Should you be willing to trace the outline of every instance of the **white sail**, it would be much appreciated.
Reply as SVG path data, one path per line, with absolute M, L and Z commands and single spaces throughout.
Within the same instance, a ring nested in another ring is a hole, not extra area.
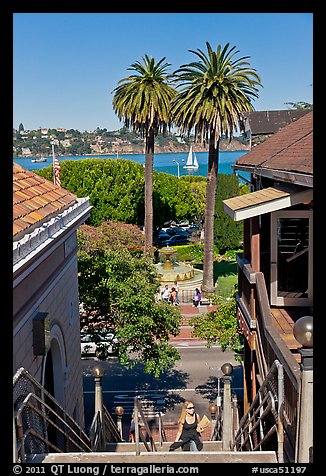
M 186 167 L 191 167 L 193 165 L 192 160 L 192 146 L 191 146 L 189 151 L 187 160 L 186 165 Z
M 199 167 L 199 166 L 195 153 L 193 153 L 191 145 L 189 152 L 186 164 L 183 168 L 188 169 L 195 169 Z

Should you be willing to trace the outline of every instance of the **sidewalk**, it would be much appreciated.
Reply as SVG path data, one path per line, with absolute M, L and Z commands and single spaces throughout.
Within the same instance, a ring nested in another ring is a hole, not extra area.
M 191 304 L 187 304 L 181 303 L 179 306 L 182 316 L 182 321 L 180 327 L 180 333 L 176 336 L 171 336 L 170 341 L 177 343 L 191 343 L 194 345 L 198 345 L 202 344 L 206 342 L 206 340 L 201 340 L 196 337 L 192 337 L 193 327 L 188 324 L 192 317 L 212 311 L 217 309 L 217 306 L 209 305 L 204 305 L 196 307 Z

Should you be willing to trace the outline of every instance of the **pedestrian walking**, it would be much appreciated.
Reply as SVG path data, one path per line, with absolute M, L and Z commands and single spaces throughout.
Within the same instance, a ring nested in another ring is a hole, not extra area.
M 199 289 L 197 287 L 194 292 L 193 299 L 193 306 L 198 307 L 199 303 L 200 305 L 201 297 L 201 293 Z
M 173 288 L 172 286 L 171 291 L 169 298 L 169 303 L 173 304 L 172 305 L 176 303 L 176 295 L 177 297 L 176 291 L 174 286 Z
M 200 434 L 203 430 L 200 425 L 200 416 L 195 411 L 194 404 L 190 401 L 185 401 L 182 408 L 181 414 L 178 421 L 178 429 L 175 441 L 170 445 L 169 451 L 173 451 L 180 447 L 181 447 L 183 451 L 201 451 L 203 447 L 203 443 Z
M 176 280 L 175 282 L 174 280 L 174 287 L 176 291 L 176 296 L 175 305 L 179 305 L 179 287 Z
M 167 303 L 169 303 L 169 297 L 170 293 L 169 292 L 168 285 L 165 285 L 165 287 L 163 291 L 161 292 L 162 300 L 163 300 Z

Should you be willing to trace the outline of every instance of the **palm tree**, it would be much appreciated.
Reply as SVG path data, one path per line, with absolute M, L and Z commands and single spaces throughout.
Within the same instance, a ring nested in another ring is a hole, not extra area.
M 119 86 L 114 90 L 113 107 L 120 120 L 123 120 L 126 127 L 131 128 L 136 132 L 140 132 L 145 139 L 145 218 L 144 222 L 145 234 L 145 253 L 147 254 L 151 251 L 153 239 L 153 170 L 154 148 L 154 139 L 158 132 L 166 132 L 167 128 L 171 128 L 170 109 L 171 101 L 176 94 L 176 90 L 171 86 L 168 83 L 170 77 L 166 71 L 170 64 L 165 62 L 165 57 L 156 63 L 154 59 L 146 55 L 142 57 L 143 64 L 138 61 L 132 64 L 128 69 L 136 73 L 119 81 Z
M 201 60 L 180 66 L 174 73 L 177 86 L 182 88 L 173 101 L 172 110 L 174 121 L 183 135 L 194 130 L 196 142 L 199 138 L 202 143 L 209 142 L 208 171 L 206 193 L 206 205 L 204 227 L 204 257 L 202 290 L 208 292 L 214 292 L 213 265 L 214 225 L 215 200 L 217 184 L 219 156 L 219 147 L 220 139 L 223 134 L 231 140 L 233 132 L 243 128 L 242 112 L 254 110 L 251 103 L 251 97 L 258 97 L 258 91 L 257 86 L 261 86 L 260 79 L 255 70 L 251 68 L 247 60 L 249 56 L 234 58 L 239 52 L 235 46 L 229 49 L 229 42 L 222 48 L 219 44 L 214 52 L 207 41 L 207 55 L 199 49 L 196 51 L 188 50 L 196 55 Z

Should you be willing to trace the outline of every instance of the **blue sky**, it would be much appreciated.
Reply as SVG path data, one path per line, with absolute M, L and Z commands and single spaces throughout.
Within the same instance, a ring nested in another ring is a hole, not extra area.
M 250 63 L 260 76 L 263 87 L 253 104 L 256 111 L 290 108 L 284 103 L 303 101 L 313 103 L 313 13 L 15 13 L 14 18 L 14 39 L 13 43 L 14 79 L 13 127 L 17 128 L 21 122 L 27 130 L 42 127 L 61 127 L 92 131 L 99 127 L 114 131 L 122 126 L 112 108 L 113 90 L 121 79 L 132 74 L 126 69 L 134 62 L 140 60 L 146 53 L 157 61 L 164 57 L 171 65 L 171 72 L 183 64 L 196 60 L 196 56 L 188 51 L 200 49 L 206 52 L 206 40 L 215 49 L 218 44 L 236 46 L 240 56 L 250 56 Z

